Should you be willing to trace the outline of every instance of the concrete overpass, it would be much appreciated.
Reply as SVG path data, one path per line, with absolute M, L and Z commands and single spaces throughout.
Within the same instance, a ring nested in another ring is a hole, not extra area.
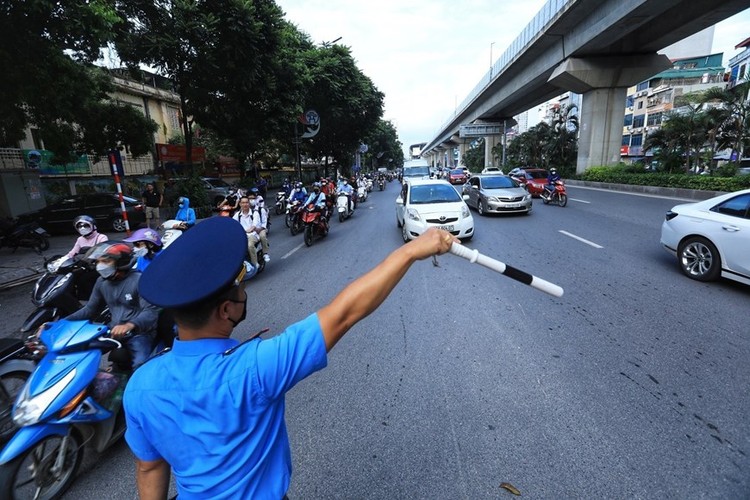
M 549 0 L 501 56 L 449 119 L 423 149 L 422 156 L 429 158 L 447 149 L 465 145 L 466 141 L 459 136 L 460 125 L 486 122 L 511 124 L 512 117 L 569 90 L 584 95 L 579 116 L 580 127 L 577 172 L 582 172 L 591 166 L 611 164 L 619 161 L 625 103 L 627 88 L 670 67 L 670 61 L 658 51 L 750 7 L 750 0 Z M 497 141 L 497 135 L 487 137 L 487 152 Z

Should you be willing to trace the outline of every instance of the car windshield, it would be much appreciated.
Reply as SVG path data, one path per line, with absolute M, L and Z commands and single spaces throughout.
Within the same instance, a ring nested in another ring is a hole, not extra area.
M 462 199 L 457 192 L 451 185 L 432 184 L 430 185 L 425 185 L 413 186 L 410 193 L 410 203 L 413 204 L 450 203 L 458 202 Z
M 513 188 L 518 186 L 513 180 L 508 177 L 502 176 L 493 176 L 482 179 L 482 187 L 486 189 L 490 189 Z
M 461 169 L 455 169 L 450 172 L 452 176 L 453 175 L 464 175 L 464 171 Z
M 429 176 L 429 167 L 426 166 L 422 167 L 408 167 L 404 169 L 403 175 L 406 177 L 416 177 Z
M 531 178 L 538 179 L 546 179 L 548 175 L 546 170 L 540 170 L 538 171 L 527 171 L 527 176 L 528 174 Z

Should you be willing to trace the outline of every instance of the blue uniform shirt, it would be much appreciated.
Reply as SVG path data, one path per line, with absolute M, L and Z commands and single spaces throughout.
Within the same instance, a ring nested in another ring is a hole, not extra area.
M 289 488 L 291 473 L 291 454 L 284 418 L 284 394 L 298 382 L 328 364 L 325 345 L 317 313 L 287 328 L 281 335 L 266 340 L 256 339 L 241 345 L 234 339 L 175 340 L 173 350 L 146 363 L 134 373 L 125 390 L 124 399 L 127 421 L 126 439 L 135 456 L 144 461 L 163 459 L 171 465 L 177 483 L 179 499 L 208 498 L 216 499 L 263 498 L 281 499 Z M 230 355 L 223 353 L 237 347 Z

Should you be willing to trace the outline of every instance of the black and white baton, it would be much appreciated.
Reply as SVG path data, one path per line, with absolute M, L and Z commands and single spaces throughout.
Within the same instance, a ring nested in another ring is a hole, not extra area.
M 482 254 L 477 249 L 470 249 L 454 242 L 451 246 L 450 253 L 468 260 L 472 263 L 476 263 L 500 273 L 513 279 L 556 297 L 561 297 L 564 292 L 562 287 L 513 267 Z

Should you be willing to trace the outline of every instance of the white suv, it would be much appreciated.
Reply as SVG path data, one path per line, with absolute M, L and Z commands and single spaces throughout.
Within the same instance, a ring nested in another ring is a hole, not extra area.
M 474 220 L 465 201 L 468 196 L 462 197 L 446 180 L 418 179 L 405 179 L 402 189 L 396 201 L 396 212 L 397 226 L 401 229 L 404 243 L 419 236 L 430 227 L 437 227 L 445 230 L 465 241 L 470 240 L 474 234 Z

